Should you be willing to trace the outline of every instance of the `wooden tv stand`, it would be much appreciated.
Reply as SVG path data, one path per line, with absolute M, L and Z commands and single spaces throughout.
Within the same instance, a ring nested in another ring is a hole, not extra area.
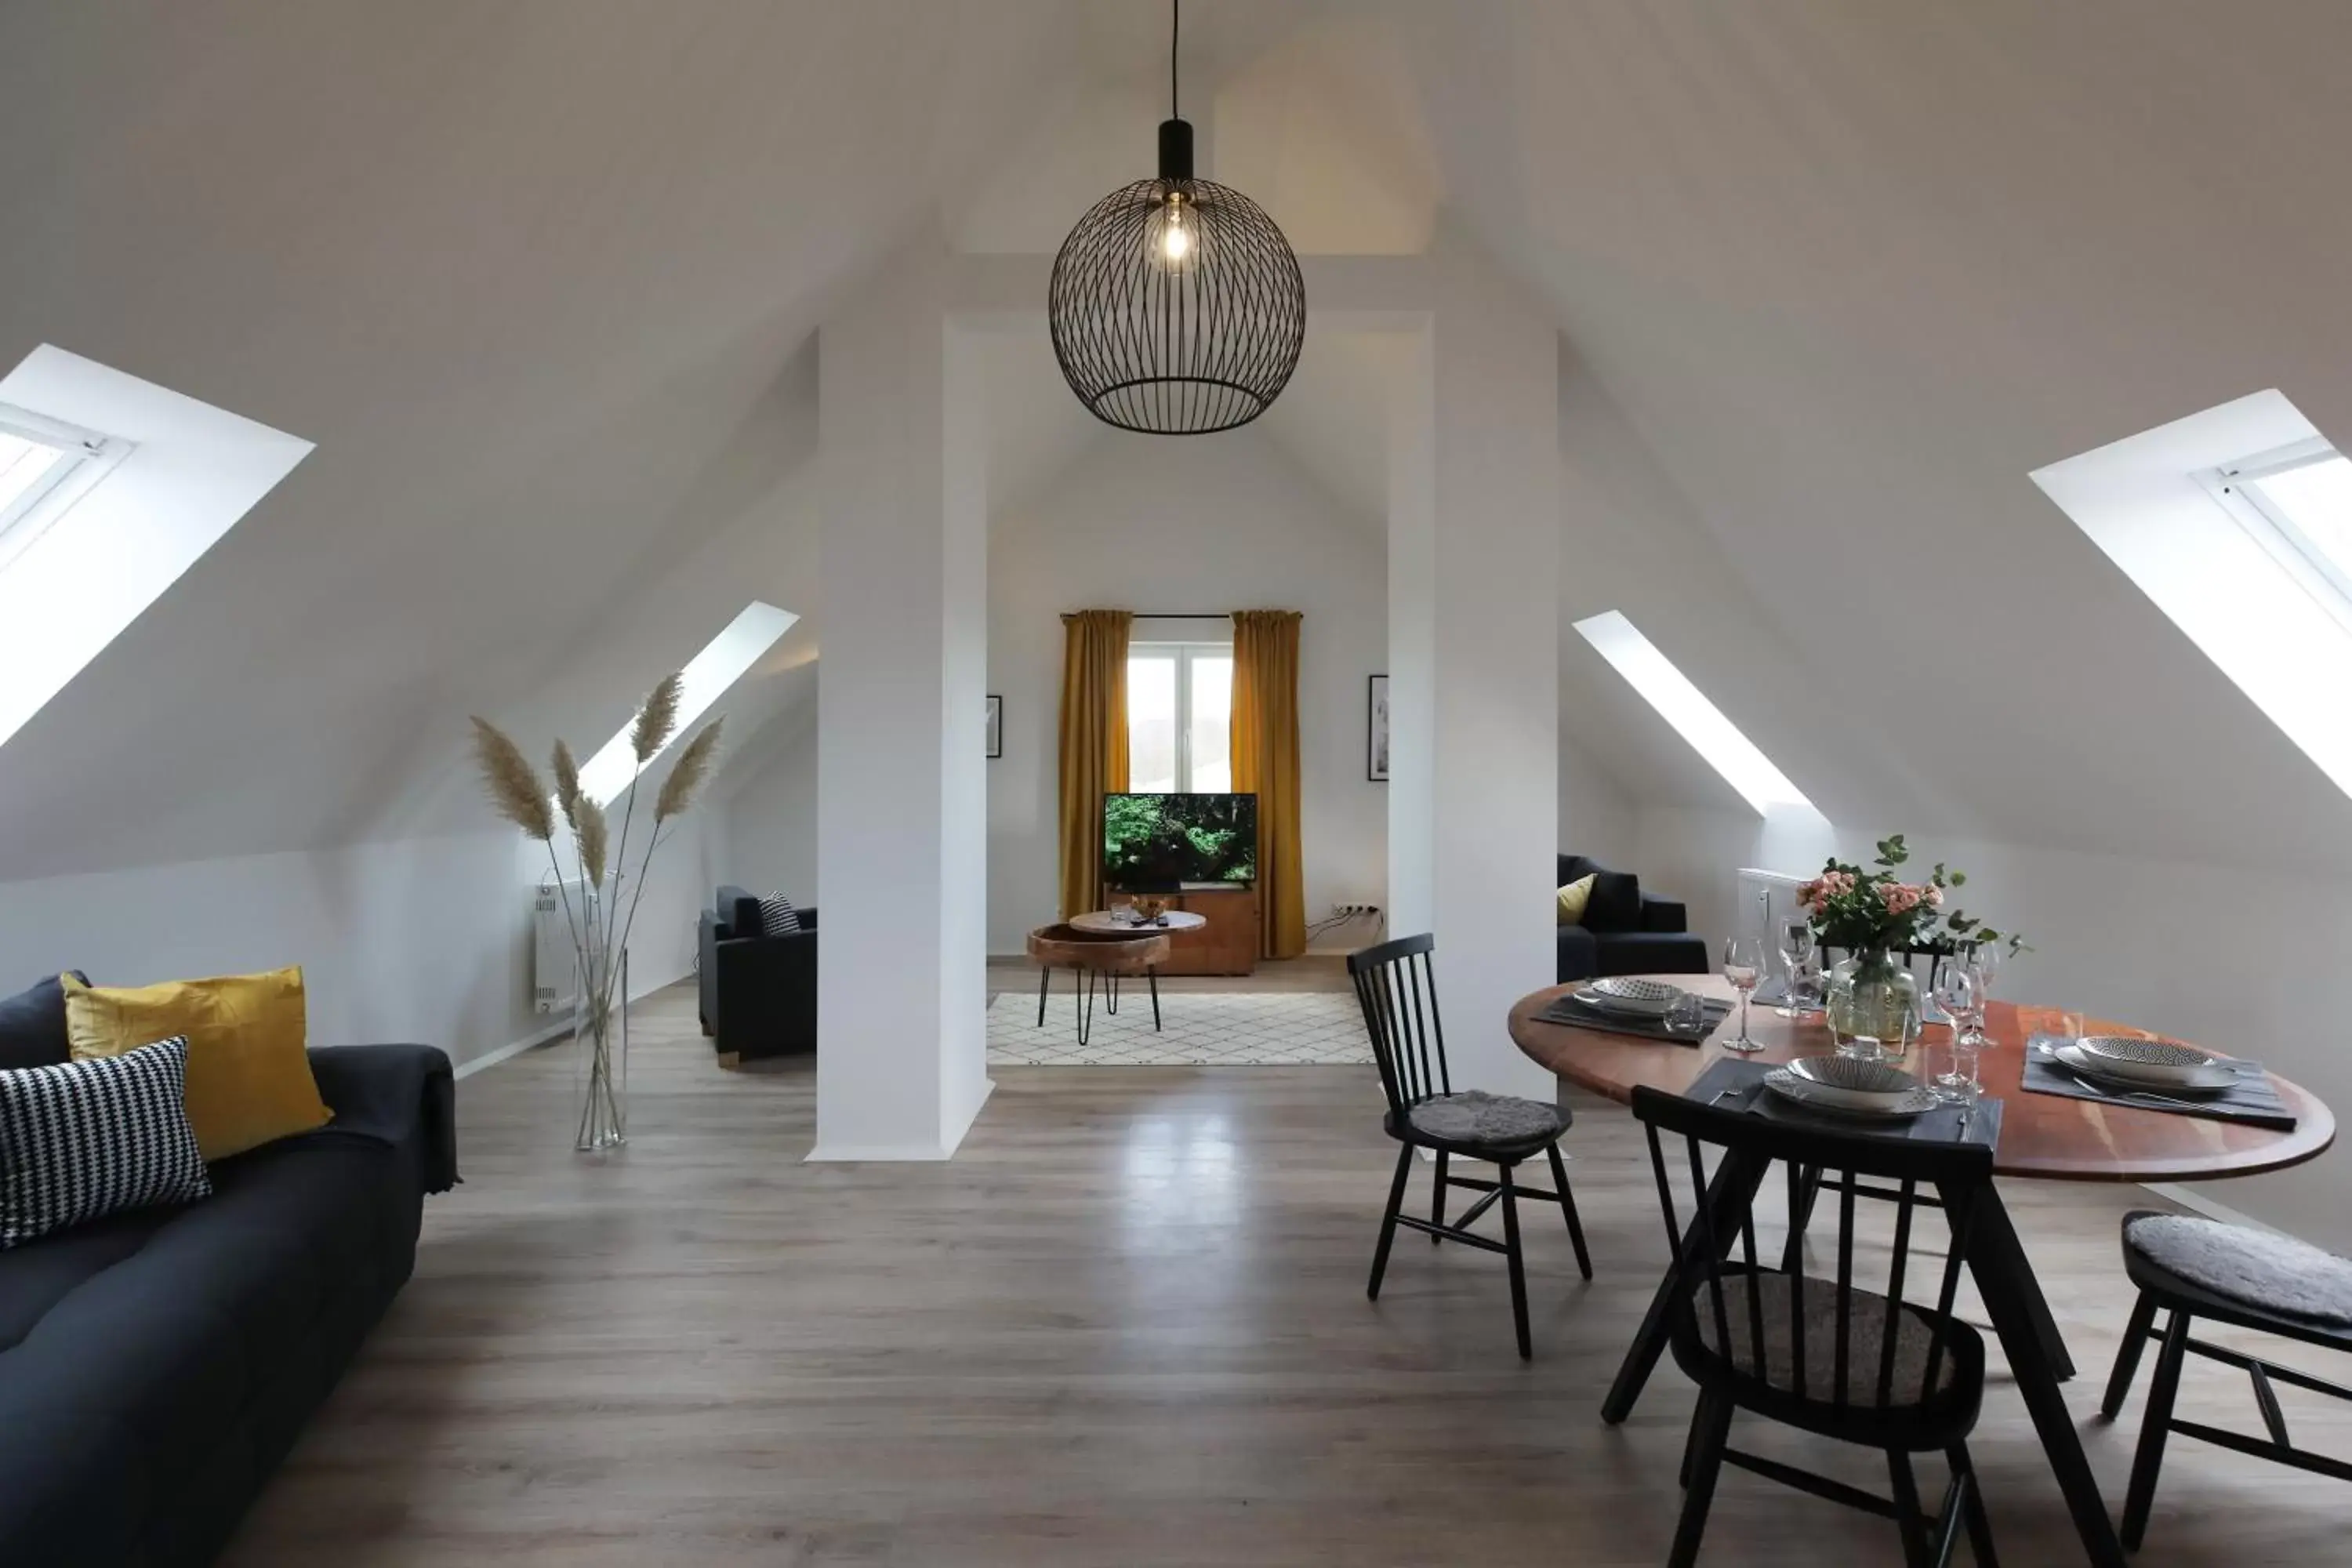
M 1184 891 L 1167 895 L 1171 908 L 1201 916 L 1205 923 L 1196 930 L 1170 933 L 1171 955 L 1159 973 L 1170 975 L 1246 975 L 1255 973 L 1259 942 L 1259 900 L 1254 885 Z M 1123 902 L 1137 895 L 1105 891 L 1102 907 L 1108 909 L 1114 897 Z

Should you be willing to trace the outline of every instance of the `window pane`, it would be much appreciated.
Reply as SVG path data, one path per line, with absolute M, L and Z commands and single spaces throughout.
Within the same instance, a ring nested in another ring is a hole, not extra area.
M 1191 660 L 1191 712 L 1187 719 L 1192 762 L 1191 790 L 1202 793 L 1225 793 L 1232 788 L 1229 729 L 1233 660 L 1229 654 L 1195 654 Z
M 67 454 L 56 447 L 0 428 L 0 516 L 5 516 L 12 504 L 49 477 L 57 464 L 67 459 Z
M 1130 790 L 1140 793 L 1169 793 L 1177 789 L 1177 721 L 1176 705 L 1177 663 L 1173 655 L 1130 655 L 1128 671 L 1128 718 L 1130 755 Z
M 2270 475 L 2251 486 L 2277 511 L 2288 519 L 2308 546 L 2318 552 L 2341 578 L 2352 579 L 2352 463 L 2339 456 Z

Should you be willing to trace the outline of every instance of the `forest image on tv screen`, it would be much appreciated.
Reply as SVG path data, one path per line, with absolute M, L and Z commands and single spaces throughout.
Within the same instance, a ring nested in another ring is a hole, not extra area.
M 1147 890 L 1191 882 L 1244 882 L 1255 880 L 1255 796 L 1252 795 L 1108 795 L 1105 805 L 1104 880 L 1122 889 Z

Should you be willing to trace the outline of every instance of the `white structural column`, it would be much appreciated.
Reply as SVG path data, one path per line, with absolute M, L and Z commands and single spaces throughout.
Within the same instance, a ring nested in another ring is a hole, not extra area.
M 1400 407 L 1391 463 L 1390 605 L 1391 735 L 1390 855 L 1392 931 L 1435 933 L 1438 979 L 1454 1086 L 1551 1098 L 1552 1077 L 1517 1050 L 1504 1027 L 1508 1007 L 1528 991 L 1552 983 L 1556 967 L 1552 899 L 1558 809 L 1558 654 L 1560 532 L 1557 327 L 1470 247 L 1441 241 L 1434 260 L 1424 368 Z
M 945 1159 L 954 1152 L 984 1099 L 984 865 L 985 500 L 973 402 L 950 388 L 970 367 L 948 324 L 945 256 L 933 240 L 910 251 L 819 331 L 819 417 L 822 510 L 817 812 L 823 935 L 819 949 L 818 1128 L 813 1160 Z

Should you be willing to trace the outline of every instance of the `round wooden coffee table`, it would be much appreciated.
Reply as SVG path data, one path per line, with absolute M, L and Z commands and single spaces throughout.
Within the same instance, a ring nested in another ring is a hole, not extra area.
M 2014 1177 L 2108 1182 L 2202 1180 L 2273 1171 L 2310 1160 L 2331 1146 L 2336 1119 L 2315 1096 L 2273 1073 L 2271 1080 L 2297 1125 L 2282 1131 L 2023 1090 L 2027 1042 L 2039 1033 L 2145 1033 L 2060 1010 L 1995 1002 L 1986 1010 L 1989 1042 L 1979 1068 L 1985 1093 L 2004 1102 L 1993 1170 Z M 2074 1369 L 1996 1187 L 1977 1202 L 1967 1260 L 2091 1563 L 2118 1568 L 2126 1561 L 2059 1385 Z M 1625 1103 L 1638 1086 L 1680 1094 L 1727 1052 L 1710 1043 L 1696 1047 L 1543 1021 L 1536 1016 L 1574 985 L 1534 992 L 1511 1008 L 1507 1028 L 1522 1050 L 1567 1082 Z M 1672 1314 L 1683 1293 L 1679 1268 L 1671 1267 L 1601 1407 L 1605 1421 L 1624 1420 L 1666 1343 Z M 1765 1006 L 1751 1008 L 1748 1034 L 1765 1047 L 1749 1058 L 1769 1064 L 1834 1048 L 1818 1016 L 1792 1019 Z M 1717 1236 L 1732 1237 L 1765 1172 L 1720 1170 L 1707 1199 Z M 1666 975 L 1648 977 L 1717 998 L 1733 994 L 1717 976 Z
M 1089 1042 L 1095 996 L 1098 984 L 1104 992 L 1106 1013 L 1118 1015 L 1119 977 L 1143 974 L 1150 990 L 1155 1033 L 1161 1027 L 1156 971 L 1170 956 L 1171 930 L 1188 929 L 1172 924 L 1181 918 L 1195 925 L 1205 923 L 1201 917 L 1170 914 L 1171 927 L 1136 926 L 1102 914 L 1079 916 L 1067 922 L 1038 928 L 1028 934 L 1026 950 L 1041 969 L 1037 1027 L 1043 1026 L 1053 969 L 1068 967 L 1082 983 L 1074 999 L 1080 1047 Z

